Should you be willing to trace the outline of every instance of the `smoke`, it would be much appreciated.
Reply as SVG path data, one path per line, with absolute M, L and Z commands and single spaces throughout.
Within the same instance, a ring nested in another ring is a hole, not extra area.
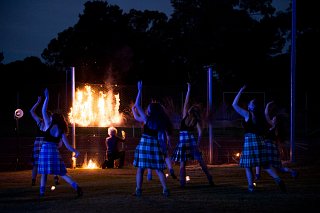
M 133 63 L 132 64 L 133 53 L 131 48 L 127 46 L 125 46 L 116 50 L 112 57 L 111 58 L 109 63 L 106 67 L 104 77 L 104 82 L 107 86 L 109 84 L 114 85 L 119 84 L 125 79 L 128 74 Z

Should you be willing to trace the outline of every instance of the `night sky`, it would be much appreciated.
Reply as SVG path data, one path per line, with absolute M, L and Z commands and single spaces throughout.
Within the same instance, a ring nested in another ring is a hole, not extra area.
M 33 56 L 39 57 L 42 52 L 47 46 L 49 44 L 50 40 L 56 37 L 58 33 L 74 25 L 78 22 L 78 15 L 83 13 L 84 5 L 88 0 L 5 0 L 0 2 L 0 52 L 4 52 L 4 64 L 17 60 L 22 60 L 26 57 Z M 108 3 L 117 5 L 126 12 L 133 8 L 140 10 L 157 10 L 166 13 L 168 17 L 172 12 L 172 8 L 169 0 L 141 0 L 137 1 L 127 0 L 109 0 Z
M 41 58 L 40 56 L 42 52 L 53 38 L 57 37 L 57 34 L 77 23 L 78 19 L 78 15 L 83 13 L 84 5 L 88 0 L 2 0 L 0 3 L 0 52 L 4 52 L 4 59 L 3 63 L 9 63 L 18 60 L 23 60 L 25 57 L 34 56 Z M 108 3 L 117 5 L 126 12 L 133 8 L 139 10 L 157 10 L 166 13 L 169 18 L 173 10 L 171 6 L 170 0 L 141 0 L 137 1 L 129 0 L 109 0 Z M 274 4 L 279 8 L 286 8 L 290 0 L 274 0 Z

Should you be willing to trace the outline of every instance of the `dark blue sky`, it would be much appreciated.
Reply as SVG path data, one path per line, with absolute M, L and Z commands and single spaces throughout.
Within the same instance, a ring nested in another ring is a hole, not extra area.
M 78 19 L 78 15 L 82 13 L 84 8 L 83 4 L 89 0 L 0 0 L 0 52 L 3 52 L 5 58 L 3 62 L 6 64 L 17 60 L 22 60 L 26 57 L 33 56 L 40 57 L 41 52 L 46 48 L 51 39 L 55 38 L 58 33 L 77 23 Z M 172 12 L 172 8 L 169 0 L 108 0 L 108 3 L 117 5 L 126 12 L 133 8 L 140 10 L 156 10 L 164 12 L 169 16 Z M 290 0 L 274 0 L 274 3 L 284 9 Z

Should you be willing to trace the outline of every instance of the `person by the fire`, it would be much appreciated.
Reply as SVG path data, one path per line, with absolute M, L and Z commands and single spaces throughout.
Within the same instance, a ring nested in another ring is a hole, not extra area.
M 109 127 L 108 130 L 108 136 L 105 141 L 106 147 L 106 159 L 103 165 L 102 166 L 103 169 L 108 168 L 114 168 L 115 162 L 115 160 L 119 159 L 119 164 L 118 168 L 122 168 L 124 165 L 125 155 L 125 151 L 120 149 L 120 143 L 124 143 L 125 142 L 125 138 L 123 137 L 121 138 L 117 136 L 118 130 L 114 127 Z

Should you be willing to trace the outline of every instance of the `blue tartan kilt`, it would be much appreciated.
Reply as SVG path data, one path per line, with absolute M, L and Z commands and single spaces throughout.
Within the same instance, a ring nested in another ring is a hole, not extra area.
M 261 136 L 251 133 L 246 133 L 244 137 L 244 143 L 242 151 L 240 158 L 239 166 L 244 168 L 260 166 L 268 166 L 269 164 L 267 157 L 266 146 L 265 148 L 264 138 Z
M 271 165 L 276 168 L 280 168 L 282 167 L 282 163 L 280 157 L 280 153 L 277 145 L 275 141 L 268 139 L 265 140 L 265 145 L 267 154 L 267 158 L 270 164 Z
M 179 142 L 176 146 L 173 152 L 171 159 L 176 162 L 185 162 L 191 160 L 203 160 L 202 155 L 202 154 L 199 150 L 196 140 L 194 136 L 191 132 L 187 131 L 180 131 L 179 134 Z
M 140 141 L 135 150 L 134 159 L 133 163 L 134 167 L 145 168 L 161 170 L 165 170 L 166 166 L 164 158 L 165 158 L 159 143 L 157 137 L 150 136 L 145 134 L 142 134 Z
M 58 150 L 58 144 L 44 141 L 41 148 L 40 152 L 39 157 L 38 174 L 51 174 L 63 176 L 67 173 L 66 167 L 62 159 Z
M 38 166 L 39 155 L 41 148 L 44 138 L 45 137 L 36 137 L 34 143 L 32 155 L 32 162 L 33 166 Z

